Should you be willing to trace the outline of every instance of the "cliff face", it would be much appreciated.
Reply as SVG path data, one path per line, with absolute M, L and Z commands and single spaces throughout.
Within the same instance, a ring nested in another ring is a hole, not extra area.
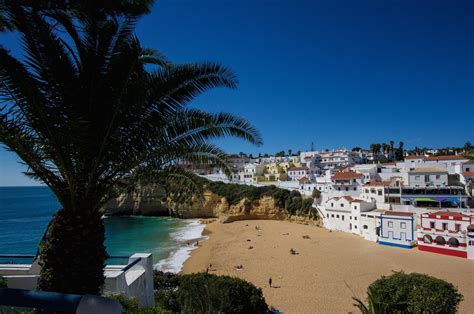
M 163 202 L 166 198 L 165 193 L 162 189 L 154 187 L 138 188 L 135 192 L 128 194 L 124 194 L 110 201 L 104 206 L 103 210 L 106 215 L 134 215 L 157 216 L 168 216 L 170 213 L 164 202 Z
M 310 223 L 315 220 L 306 217 L 290 216 L 287 210 L 280 208 L 275 204 L 275 200 L 270 196 L 264 196 L 254 201 L 250 201 L 245 198 L 236 204 L 230 205 L 226 198 L 208 191 L 204 193 L 204 201 L 195 199 L 187 203 L 181 203 L 173 202 L 165 198 L 161 191 L 153 190 L 144 191 L 131 195 L 124 195 L 108 203 L 105 207 L 105 213 L 111 215 L 151 215 L 158 216 L 169 215 L 184 218 L 219 218 L 223 223 L 227 223 L 239 220 L 268 219 L 275 220 L 293 220 L 305 223 Z

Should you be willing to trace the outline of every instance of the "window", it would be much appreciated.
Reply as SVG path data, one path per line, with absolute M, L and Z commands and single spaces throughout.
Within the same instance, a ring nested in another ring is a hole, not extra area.
M 448 231 L 448 224 L 447 223 L 443 223 L 442 226 L 442 230 L 446 231 L 447 229 Z
M 433 240 L 431 236 L 429 235 L 424 235 L 423 240 L 424 243 L 428 243 L 428 244 L 432 243 Z
M 419 180 L 420 178 L 419 174 L 418 176 L 415 176 L 415 180 Z
M 461 225 L 459 224 L 455 224 L 455 231 L 458 232 L 460 231 Z
M 334 207 L 334 203 L 331 203 L 331 207 Z
M 336 218 L 339 218 L 339 215 L 336 215 Z
M 343 218 L 345 218 L 343 214 L 342 217 L 343 222 L 345 219 Z
M 353 187 L 353 190 L 356 191 L 356 187 Z
M 357 225 L 355 225 L 354 228 L 357 229 Z
M 430 228 L 433 229 L 435 228 L 435 222 L 430 222 Z
M 378 195 L 382 195 L 382 191 L 380 189 L 378 192 Z
M 393 222 L 389 221 L 388 223 L 388 227 L 393 227 Z
M 400 228 L 402 229 L 406 229 L 406 223 L 405 222 L 401 222 L 400 224 Z
M 344 189 L 347 191 L 350 189 L 347 187 Z
M 354 220 L 357 220 L 357 217 L 354 217 Z
M 440 175 L 436 175 L 436 179 L 440 179 Z
M 334 214 L 331 214 L 331 218 L 334 218 Z
M 344 204 L 342 203 L 341 202 L 340 207 L 344 207 Z
M 367 230 L 368 228 L 367 224 L 366 226 L 365 224 L 363 227 L 364 230 Z
M 354 209 L 357 209 L 357 206 L 354 206 Z

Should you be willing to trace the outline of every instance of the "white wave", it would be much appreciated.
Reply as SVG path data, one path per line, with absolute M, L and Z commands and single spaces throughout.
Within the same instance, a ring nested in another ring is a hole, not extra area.
M 171 254 L 166 258 L 161 260 L 154 265 L 154 269 L 166 272 L 171 272 L 176 273 L 180 272 L 185 261 L 189 258 L 191 251 L 198 247 L 195 246 L 195 241 L 204 240 L 208 237 L 202 237 L 202 233 L 206 225 L 200 223 L 199 220 L 190 220 L 188 224 L 171 233 L 171 237 L 175 240 L 177 248 L 169 253 Z

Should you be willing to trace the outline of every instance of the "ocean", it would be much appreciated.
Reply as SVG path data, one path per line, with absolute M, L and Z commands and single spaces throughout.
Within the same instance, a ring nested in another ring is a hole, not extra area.
M 129 217 L 124 216 L 120 217 L 104 217 L 106 236 L 105 245 L 109 256 L 129 256 L 135 253 L 152 253 L 156 269 L 166 271 L 179 272 L 184 262 L 188 257 L 193 247 L 193 240 L 201 238 L 204 226 L 196 220 L 189 220 L 166 217 L 147 217 L 137 216 Z M 39 241 L 55 211 L 61 207 L 54 195 L 48 187 L 0 187 L 0 255 L 30 255 L 36 253 Z M 110 259 L 108 263 L 116 263 L 120 260 Z

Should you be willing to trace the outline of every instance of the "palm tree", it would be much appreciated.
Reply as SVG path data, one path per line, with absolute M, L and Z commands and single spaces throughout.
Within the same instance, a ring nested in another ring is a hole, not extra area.
M 224 113 L 212 114 L 185 107 L 197 96 L 210 89 L 218 87 L 236 88 L 237 81 L 232 71 L 216 63 L 172 65 L 159 52 L 142 47 L 133 32 L 138 16 L 130 13 L 106 11 L 96 7 L 87 12 L 80 10 L 32 9 L 14 2 L 8 6 L 8 17 L 22 38 L 25 56 L 23 60 L 15 59 L 4 47 L 0 47 L 0 142 L 17 154 L 28 167 L 27 175 L 43 182 L 52 190 L 62 206 L 53 217 L 40 245 L 41 272 L 38 287 L 43 290 L 83 294 L 99 294 L 104 282 L 103 269 L 107 255 L 104 245 L 104 227 L 101 217 L 101 209 L 108 200 L 141 184 L 173 180 L 181 182 L 180 186 L 198 188 L 195 177 L 181 168 L 179 163 L 204 164 L 212 163 L 222 166 L 229 175 L 223 150 L 209 143 L 210 139 L 226 136 L 236 136 L 257 145 L 261 143 L 260 133 L 246 120 Z

